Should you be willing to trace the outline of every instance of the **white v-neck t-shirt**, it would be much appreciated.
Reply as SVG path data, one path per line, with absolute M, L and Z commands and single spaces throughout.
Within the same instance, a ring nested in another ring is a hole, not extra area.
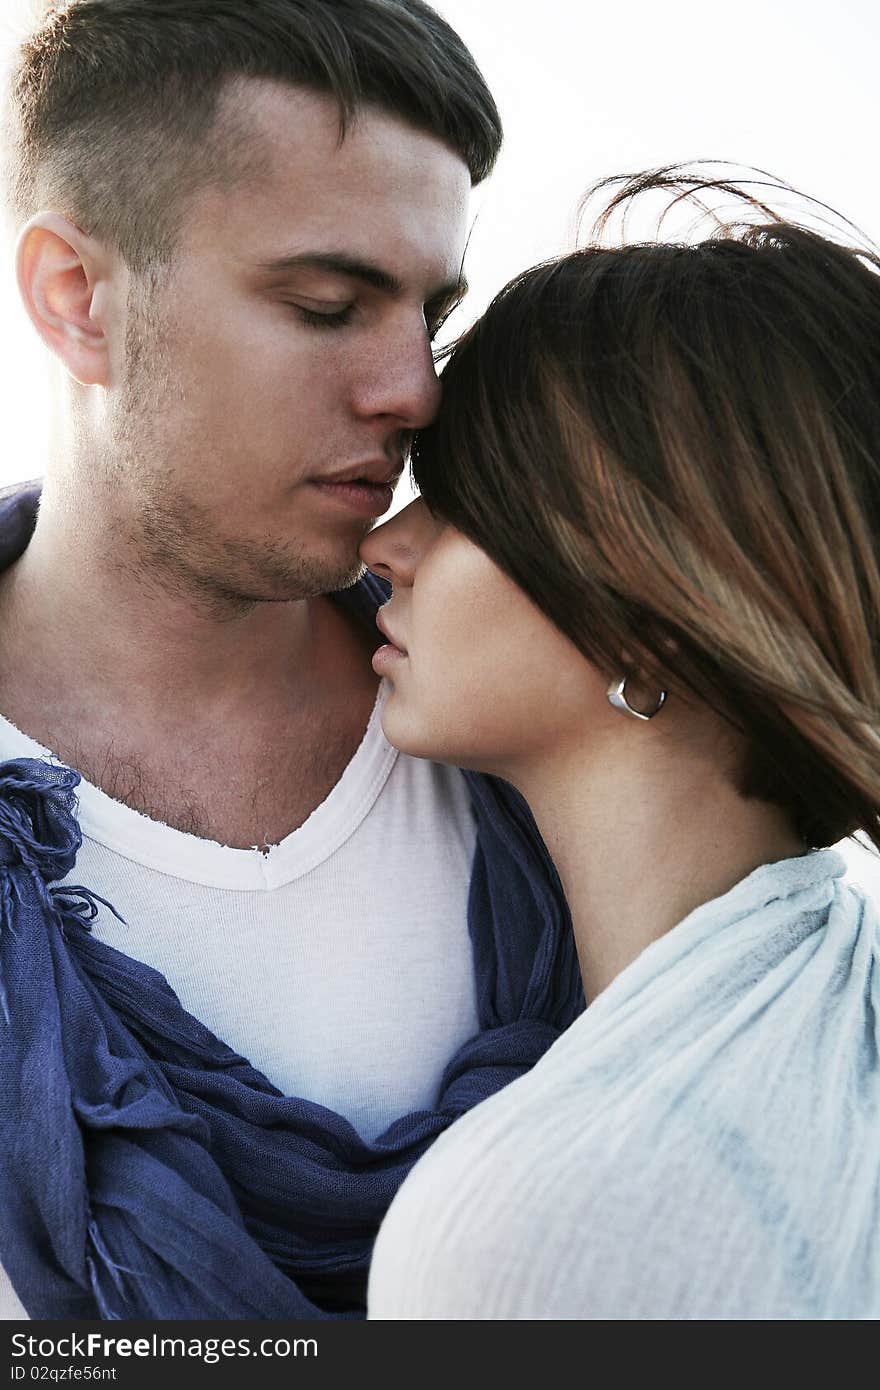
M 397 1118 L 435 1103 L 443 1070 L 456 1051 L 478 1028 L 473 962 L 467 922 L 467 903 L 476 832 L 467 785 L 459 771 L 398 753 L 384 738 L 380 714 L 389 689 L 383 680 L 364 738 L 338 783 L 304 824 L 267 852 L 229 848 L 150 820 L 84 781 L 77 789 L 83 844 L 73 870 L 64 881 L 83 885 L 113 904 L 126 925 L 102 907 L 92 929 L 96 938 L 161 972 L 188 1010 L 285 1093 L 317 1102 L 347 1118 L 363 1138 L 372 1140 Z M 0 760 L 52 755 L 0 716 Z M 25 1317 L 4 1281 L 0 1270 L 0 1318 Z

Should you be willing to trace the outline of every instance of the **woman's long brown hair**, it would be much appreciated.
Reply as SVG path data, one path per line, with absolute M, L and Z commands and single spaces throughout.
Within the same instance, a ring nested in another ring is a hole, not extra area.
M 825 846 L 860 829 L 880 845 L 880 261 L 871 249 L 845 245 L 791 221 L 773 220 L 770 208 L 743 194 L 763 220 L 723 226 L 697 245 L 645 244 L 608 249 L 593 245 L 528 271 L 505 288 L 449 357 L 440 416 L 413 444 L 413 475 L 427 504 L 486 551 L 600 670 L 609 675 L 636 668 L 654 675 L 670 692 L 705 700 L 747 738 L 748 753 L 737 777 L 740 791 L 784 806 L 807 844 Z M 612 205 L 649 188 L 681 186 L 665 170 L 628 181 Z M 702 196 L 719 181 L 691 178 L 687 187 Z

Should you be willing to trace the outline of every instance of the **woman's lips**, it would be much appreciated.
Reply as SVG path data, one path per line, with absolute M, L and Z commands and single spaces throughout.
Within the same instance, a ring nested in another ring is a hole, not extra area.
M 406 649 L 403 644 L 389 627 L 386 612 L 390 602 L 382 606 L 376 614 L 375 623 L 380 632 L 385 636 L 389 644 L 405 655 Z
M 396 666 L 401 662 L 408 660 L 407 653 L 389 643 L 379 647 L 372 655 L 372 667 L 377 674 L 381 675 L 386 671 Z
M 382 608 L 377 614 L 375 621 L 377 627 L 388 640 L 386 644 L 377 649 L 372 658 L 373 669 L 379 674 L 385 669 L 407 659 L 407 652 L 402 646 L 398 645 L 393 635 L 390 631 Z

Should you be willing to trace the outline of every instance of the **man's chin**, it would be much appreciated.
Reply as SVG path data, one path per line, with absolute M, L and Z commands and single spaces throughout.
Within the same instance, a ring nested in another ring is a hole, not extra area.
M 251 591 L 241 595 L 255 601 L 286 602 L 320 597 L 351 588 L 362 576 L 365 568 L 355 552 L 354 556 L 337 562 L 302 556 L 293 564 L 281 566 L 272 563 L 264 568 L 257 583 L 246 587 Z
M 325 593 L 334 593 L 352 588 L 363 577 L 366 572 L 366 567 L 362 562 L 358 561 L 332 588 L 325 590 Z

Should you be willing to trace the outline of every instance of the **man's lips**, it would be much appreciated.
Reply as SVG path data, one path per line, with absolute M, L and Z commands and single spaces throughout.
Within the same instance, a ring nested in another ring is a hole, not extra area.
M 315 477 L 312 482 L 330 485 L 365 483 L 383 487 L 393 487 L 399 479 L 403 470 L 403 463 L 399 460 L 395 463 L 390 463 L 387 457 L 383 456 L 351 465 L 345 469 Z
M 388 511 L 392 504 L 394 495 L 392 487 L 366 483 L 331 483 L 315 480 L 311 485 L 323 498 L 363 517 L 375 519 Z
M 363 517 L 375 519 L 389 510 L 393 501 L 393 488 L 402 471 L 402 464 L 392 465 L 384 456 L 380 459 L 368 460 L 332 474 L 321 475 L 310 480 L 310 484 L 326 499 L 341 505 Z

